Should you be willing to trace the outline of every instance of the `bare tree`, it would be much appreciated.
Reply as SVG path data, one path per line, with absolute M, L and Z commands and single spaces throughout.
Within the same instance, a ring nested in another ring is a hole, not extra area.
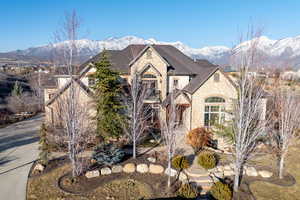
M 284 164 L 286 156 L 288 152 L 289 146 L 295 142 L 297 138 L 296 132 L 300 127 L 300 103 L 299 96 L 294 91 L 288 90 L 285 91 L 281 88 L 277 87 L 273 95 L 273 106 L 272 108 L 273 112 L 272 119 L 272 130 L 270 133 L 272 141 L 272 145 L 278 158 L 279 179 L 282 179 L 283 177 Z
M 75 11 L 70 12 L 72 13 L 66 13 L 63 24 L 62 29 L 58 31 L 55 35 L 56 41 L 62 41 L 61 46 L 62 51 L 60 55 L 60 60 L 67 69 L 68 81 L 69 87 L 65 97 L 59 100 L 60 104 L 59 108 L 62 114 L 61 119 L 63 119 L 63 126 L 65 129 L 68 140 L 68 151 L 69 157 L 71 161 L 72 167 L 72 176 L 78 176 L 82 171 L 82 164 L 81 160 L 78 155 L 80 152 L 81 146 L 84 141 L 82 141 L 82 135 L 86 132 L 87 122 L 85 118 L 87 111 L 87 107 L 80 102 L 80 95 L 78 85 L 76 89 L 76 69 L 74 66 L 74 60 L 78 55 L 76 41 L 78 37 L 80 27 L 80 23 L 77 15 Z
M 72 176 L 78 176 L 83 172 L 84 168 L 84 160 L 81 154 L 83 152 L 87 145 L 92 128 L 91 127 L 91 117 L 89 113 L 89 106 L 88 102 L 84 102 L 80 97 L 80 91 L 79 86 L 74 83 L 72 91 L 70 87 L 63 95 L 61 95 L 56 102 L 57 108 L 60 112 L 56 112 L 56 118 L 58 123 L 62 123 L 63 129 L 67 140 L 69 157 L 72 165 Z M 70 95 L 74 91 L 74 96 Z M 60 138 L 61 140 L 64 138 Z
M 40 69 L 36 72 L 38 73 L 29 73 L 28 78 L 27 78 L 29 82 L 30 87 L 32 91 L 32 96 L 34 96 L 36 100 L 36 102 L 35 102 L 38 106 L 38 108 L 40 111 L 43 110 L 44 94 L 44 90 L 42 86 L 43 76 L 41 73 L 41 69 Z
M 129 99 L 126 100 L 127 108 L 129 117 L 127 118 L 129 119 L 127 124 L 128 128 L 125 128 L 125 132 L 133 144 L 133 157 L 135 160 L 137 152 L 136 147 L 141 140 L 146 134 L 149 128 L 149 119 L 150 119 L 152 115 L 152 111 L 150 105 L 145 103 L 145 101 L 149 95 L 148 89 L 147 85 L 143 84 L 139 74 L 136 72 L 134 72 L 132 78 L 130 88 L 130 95 Z
M 174 90 L 173 92 L 169 94 L 169 103 L 166 110 L 166 113 L 162 112 L 160 115 L 160 121 L 161 131 L 166 147 L 167 156 L 168 164 L 167 168 L 170 173 L 171 167 L 171 161 L 173 156 L 174 156 L 176 149 L 176 139 L 177 135 L 176 128 L 176 118 L 178 109 L 175 100 L 175 94 Z M 169 188 L 171 184 L 170 175 L 168 177 L 168 186 Z M 163 110 L 163 108 L 160 109 Z
M 243 172 L 243 168 L 250 158 L 254 155 L 254 151 L 257 145 L 258 138 L 264 134 L 266 121 L 264 118 L 262 110 L 262 101 L 264 92 L 262 87 L 262 83 L 255 78 L 257 77 L 249 76 L 248 72 L 250 68 L 258 67 L 260 63 L 260 59 L 257 55 L 257 46 L 259 42 L 259 34 L 250 32 L 251 40 L 248 44 L 248 49 L 240 51 L 235 55 L 233 57 L 234 65 L 239 71 L 239 76 L 237 80 L 237 87 L 238 95 L 237 99 L 233 104 L 233 121 L 234 143 L 235 164 L 234 191 L 237 192 L 239 188 L 240 183 Z

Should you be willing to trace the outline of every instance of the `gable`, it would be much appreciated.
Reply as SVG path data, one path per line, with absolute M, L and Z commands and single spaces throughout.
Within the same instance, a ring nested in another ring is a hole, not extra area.
M 130 68 L 131 74 L 135 71 L 139 72 L 139 73 L 146 69 L 148 66 L 152 66 L 147 70 L 153 70 L 160 74 L 161 75 L 163 75 L 167 73 L 167 68 L 168 64 L 158 53 L 155 49 L 150 46 L 147 46 L 141 53 L 139 56 L 137 56 L 135 60 L 134 59 L 132 63 Z
M 197 97 L 202 97 L 217 96 L 225 98 L 226 100 L 233 99 L 237 98 L 237 91 L 232 81 L 223 73 L 219 70 L 218 70 L 212 74 L 194 93 L 193 96 Z M 219 76 L 219 81 L 215 81 L 215 76 Z
M 176 104 L 181 104 L 190 105 L 191 101 L 189 97 L 187 97 L 189 96 L 183 93 L 180 93 L 176 98 L 175 100 Z
M 92 96 L 93 92 L 90 89 L 90 88 L 85 85 L 81 80 L 77 79 L 74 80 L 75 86 L 77 88 L 80 95 L 85 95 L 83 96 L 88 97 Z M 61 88 L 56 91 L 54 96 L 45 103 L 46 106 L 48 106 L 55 102 L 59 97 L 67 93 L 65 92 L 69 90 L 71 81 L 70 81 L 64 85 L 65 86 Z

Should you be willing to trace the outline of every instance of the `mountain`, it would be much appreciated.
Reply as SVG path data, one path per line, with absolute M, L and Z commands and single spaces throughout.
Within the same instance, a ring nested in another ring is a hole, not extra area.
M 131 44 L 166 44 L 174 46 L 190 57 L 200 59 L 206 59 L 214 63 L 222 65 L 227 65 L 229 62 L 229 58 L 233 51 L 234 52 L 240 53 L 248 50 L 252 41 L 259 39 L 257 47 L 259 53 L 264 56 L 265 60 L 270 64 L 278 64 L 279 61 L 285 63 L 295 66 L 300 66 L 300 36 L 287 38 L 279 40 L 272 40 L 265 36 L 261 36 L 260 38 L 255 38 L 251 41 L 246 41 L 232 48 L 224 46 L 211 46 L 200 48 L 192 48 L 179 41 L 175 42 L 168 42 L 158 41 L 152 38 L 148 39 L 145 39 L 134 36 L 124 36 L 126 37 L 117 38 L 113 37 L 103 40 L 94 40 L 84 39 L 76 41 L 77 46 L 80 57 L 76 61 L 80 63 L 97 54 L 105 48 L 106 49 L 117 50 L 122 49 Z M 59 51 L 63 50 L 68 42 L 69 41 L 64 41 L 64 42 L 29 48 L 24 50 L 20 50 L 4 53 L 0 53 L 0 58 L 21 59 L 26 59 L 44 61 L 51 61 Z

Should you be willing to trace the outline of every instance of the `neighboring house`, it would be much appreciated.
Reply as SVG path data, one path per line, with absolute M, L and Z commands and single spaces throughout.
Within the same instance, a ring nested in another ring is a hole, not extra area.
M 300 69 L 298 72 L 290 70 L 288 71 L 286 71 L 282 72 L 281 77 L 283 80 L 295 81 L 296 80 L 300 79 Z
M 132 75 L 135 71 L 142 75 L 142 80 L 151 86 L 151 95 L 146 102 L 150 104 L 154 110 L 159 110 L 161 105 L 168 106 L 168 94 L 176 88 L 176 102 L 180 109 L 180 114 L 177 120 L 179 125 L 184 127 L 188 130 L 198 127 L 205 126 L 209 127 L 216 123 L 222 123 L 227 117 L 225 110 L 230 110 L 232 105 L 232 100 L 237 98 L 237 92 L 232 80 L 225 75 L 219 67 L 205 60 L 194 60 L 184 54 L 175 47 L 168 45 L 130 45 L 122 50 L 107 50 L 113 69 L 121 72 L 121 77 L 125 79 L 130 83 Z M 46 118 L 48 122 L 55 123 L 54 113 L 60 112 L 55 109 L 55 105 L 58 98 L 61 95 L 67 90 L 70 84 L 68 75 L 56 75 L 56 83 L 52 83 L 45 91 L 45 104 Z M 89 75 L 96 72 L 92 65 L 100 59 L 100 53 L 80 66 L 76 82 L 81 91 L 80 96 L 82 100 L 88 102 L 92 100 L 93 91 L 89 87 L 95 83 Z

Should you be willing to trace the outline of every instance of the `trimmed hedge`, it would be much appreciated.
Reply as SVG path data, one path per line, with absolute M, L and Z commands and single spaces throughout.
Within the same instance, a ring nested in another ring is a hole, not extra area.
M 223 183 L 219 181 L 215 183 L 214 184 L 211 188 L 210 193 L 216 200 L 231 200 L 232 198 L 233 193 L 232 190 L 228 184 Z
M 175 169 L 179 170 L 183 169 L 186 169 L 190 167 L 190 163 L 189 162 L 185 156 L 177 155 L 179 156 L 175 156 L 172 160 L 172 165 Z
M 206 169 L 212 169 L 212 168 L 216 167 L 217 163 L 217 159 L 214 153 L 208 152 L 209 151 L 205 151 L 201 152 L 198 156 L 198 164 L 201 166 Z
M 198 192 L 191 184 L 187 183 L 186 184 L 182 184 L 178 191 L 177 192 L 178 197 L 187 198 L 196 198 L 198 196 Z

